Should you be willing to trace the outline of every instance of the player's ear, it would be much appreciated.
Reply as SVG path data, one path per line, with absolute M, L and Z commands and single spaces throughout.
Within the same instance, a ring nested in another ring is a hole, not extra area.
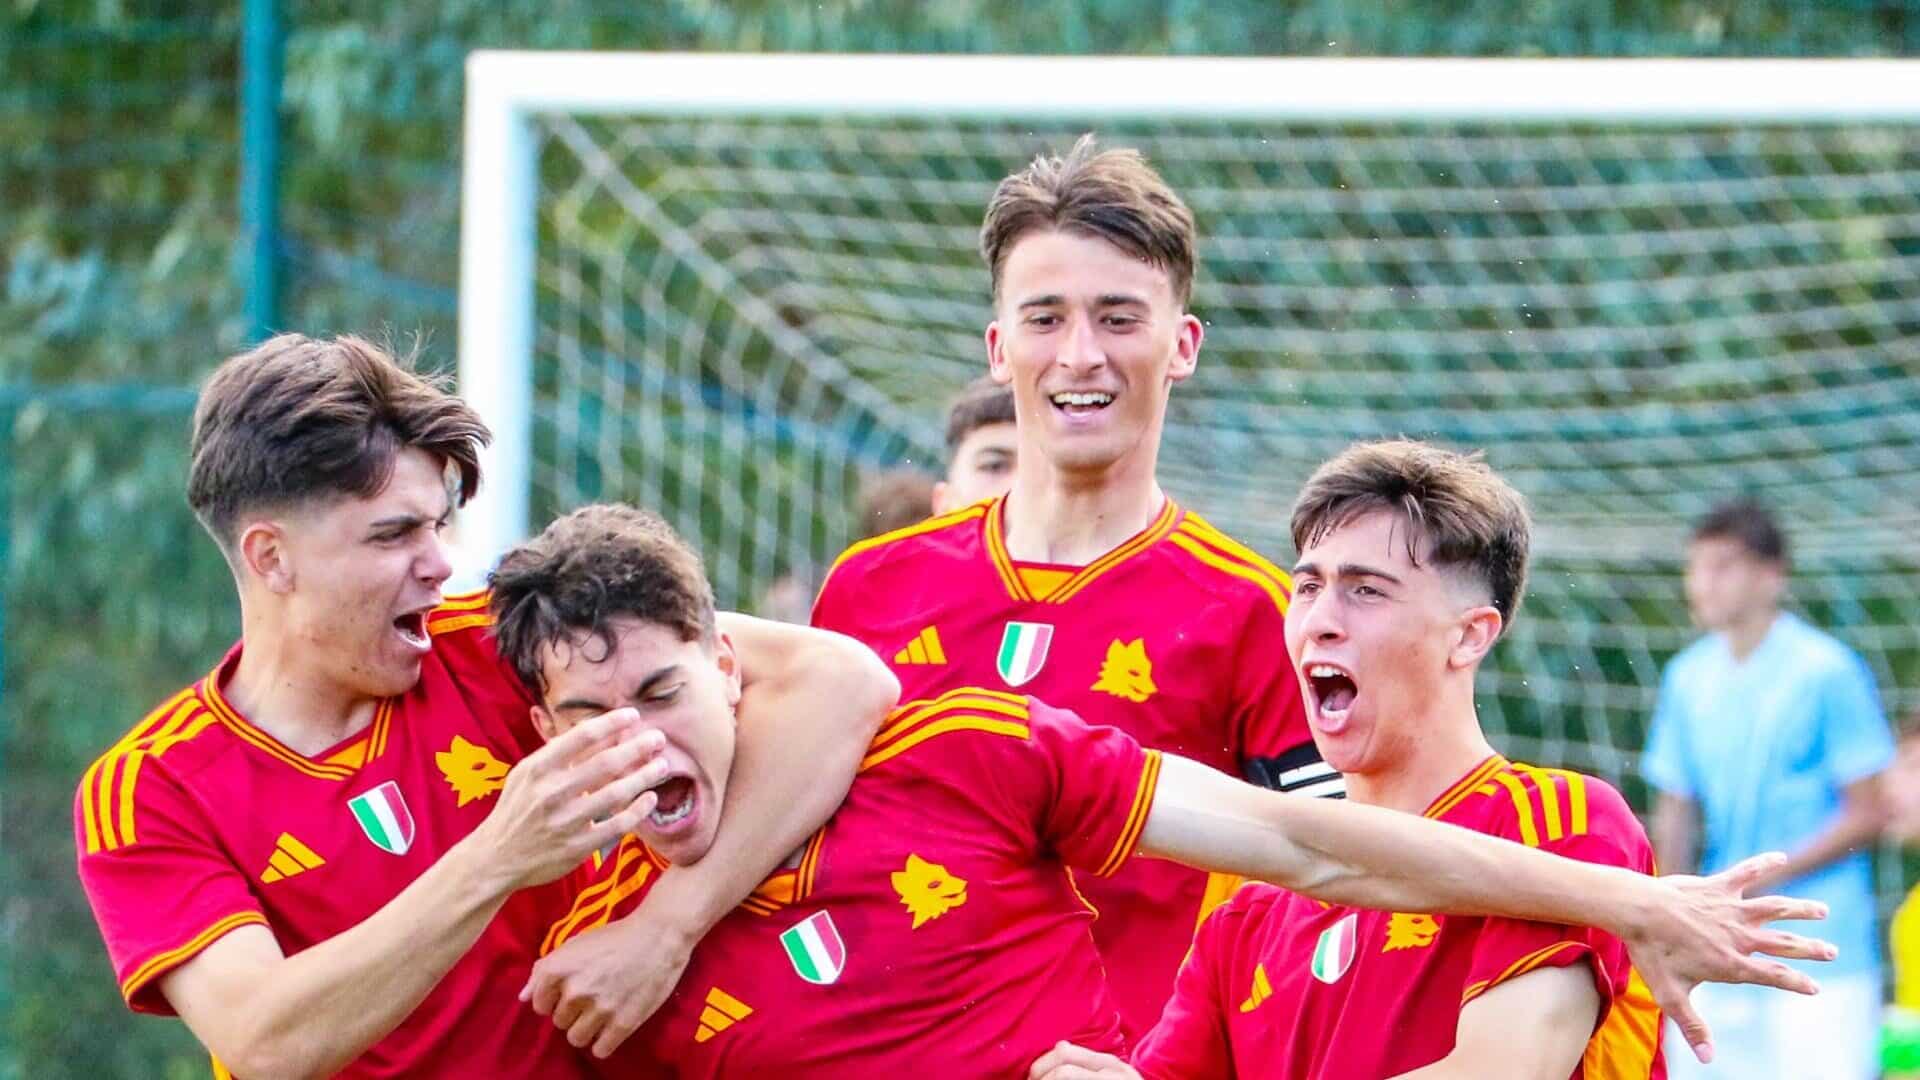
M 1449 655 L 1449 666 L 1456 668 L 1469 668 L 1479 663 L 1498 640 L 1505 623 L 1497 608 L 1488 604 L 1467 609 L 1461 614 L 1454 643 Z
M 931 513 L 935 516 L 945 514 L 951 508 L 946 503 L 949 486 L 945 480 L 936 481 L 933 488 L 931 502 Z
M 1204 326 L 1198 318 L 1190 313 L 1183 313 L 1174 344 L 1175 350 L 1168 374 L 1170 380 L 1174 382 L 1182 381 L 1193 374 L 1197 366 L 1198 356 L 1204 336 Z
M 284 595 L 292 590 L 295 584 L 295 574 L 286 529 L 279 521 L 260 520 L 247 523 L 234 544 L 240 566 L 246 576 L 259 582 L 271 592 Z
M 729 636 L 716 630 L 714 636 L 713 652 L 716 663 L 726 681 L 726 700 L 730 707 L 738 705 L 741 694 L 742 680 L 738 655 Z
M 530 711 L 533 725 L 544 741 L 550 741 L 557 737 L 560 733 L 557 722 L 550 712 L 540 705 L 535 704 Z
M 1008 385 L 1012 379 L 1011 368 L 1005 354 L 1005 345 L 997 319 L 988 324 L 984 333 L 984 339 L 988 357 L 990 378 L 999 385 Z

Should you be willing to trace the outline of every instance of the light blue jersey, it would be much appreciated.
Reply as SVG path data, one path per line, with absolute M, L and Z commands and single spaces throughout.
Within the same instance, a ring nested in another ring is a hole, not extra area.
M 1761 644 L 1743 661 L 1734 660 L 1724 634 L 1711 634 L 1678 654 L 1666 668 L 1642 766 L 1646 780 L 1662 792 L 1691 798 L 1700 809 L 1706 833 L 1701 872 L 1714 873 L 1756 852 L 1797 850 L 1835 818 L 1846 785 L 1879 772 L 1891 763 L 1895 749 L 1871 673 L 1862 660 L 1838 640 L 1785 612 L 1777 617 Z M 1778 891 L 1827 903 L 1831 913 L 1824 923 L 1786 924 L 1786 928 L 1826 938 L 1839 946 L 1840 958 L 1828 965 L 1796 964 L 1820 976 L 1877 972 L 1880 958 L 1870 857 L 1862 850 L 1781 887 Z

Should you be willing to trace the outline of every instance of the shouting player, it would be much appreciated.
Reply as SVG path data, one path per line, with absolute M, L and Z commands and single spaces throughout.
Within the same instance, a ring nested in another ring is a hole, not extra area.
M 1010 388 L 1017 414 L 1017 461 L 1011 493 L 851 547 L 831 570 L 815 607 L 814 625 L 856 636 L 893 662 L 907 698 L 928 697 L 958 684 L 1031 694 L 1163 749 L 1280 790 L 1337 795 L 1341 781 L 1313 749 L 1291 665 L 1280 647 L 1289 586 L 1282 571 L 1165 496 L 1155 474 L 1170 389 L 1195 371 L 1203 338 L 1202 322 L 1187 310 L 1195 266 L 1195 228 L 1189 209 L 1134 150 L 1099 150 L 1086 137 L 1065 158 L 1043 157 L 1001 182 L 985 215 L 980 245 L 990 273 L 995 316 L 985 335 L 991 379 Z M 1101 915 L 1094 929 L 1130 1027 L 1137 1035 L 1156 1019 L 1199 918 L 1238 883 L 1167 863 L 1142 861 L 1085 887 Z
M 1408 440 L 1355 445 L 1314 472 L 1294 507 L 1291 534 L 1300 553 L 1287 629 L 1320 750 L 1346 777 L 1350 800 L 1454 825 L 1587 862 L 1651 874 L 1654 859 L 1646 835 L 1618 792 L 1596 777 L 1510 762 L 1489 747 L 1474 710 L 1474 673 L 1516 614 L 1524 589 L 1531 526 L 1521 496 L 1479 459 Z M 1129 1069 L 1114 1058 L 1065 1047 L 1036 1063 L 1033 1074 L 1046 1080 L 1143 1075 L 1150 1078 L 1484 1078 L 1647 1080 L 1664 1076 L 1658 1009 L 1620 939 L 1603 931 L 1502 918 L 1427 917 L 1391 907 L 1363 910 L 1264 884 L 1248 884 L 1203 924 L 1162 1019 L 1144 1038 Z M 1703 1056 L 1711 1047 L 1684 994 L 1662 994 Z M 1745 863 L 1735 881 L 1750 882 L 1778 864 L 1777 859 Z M 1797 974 L 1771 983 L 1805 991 L 1812 986 Z
M 1750 918 L 1812 906 L 1741 900 L 1716 882 L 1685 885 L 1553 857 L 1404 814 L 1271 793 L 1012 692 L 960 686 L 896 710 L 873 741 L 841 810 L 699 944 L 680 986 L 607 1065 L 611 1075 L 838 1077 L 912 1075 L 1015 1076 L 1063 1036 L 1115 1051 L 1127 1042 L 1088 928 L 1092 918 L 1066 868 L 1094 877 L 1115 873 L 1138 851 L 1283 883 L 1337 903 L 1553 918 L 1637 929 L 1693 952 L 1707 923 L 1721 970 L 1759 970 L 1725 936 L 1751 948 Z M 645 896 L 665 867 L 705 864 L 731 781 L 738 665 L 728 638 L 714 625 L 711 594 L 698 557 L 658 517 L 627 506 L 588 506 L 504 557 L 492 578 L 501 649 L 541 698 L 534 722 L 553 739 L 607 711 L 630 706 L 668 737 L 658 810 L 595 872 L 584 874 L 575 902 L 542 942 L 548 948 L 595 926 Z M 1773 945 L 1810 951 L 1815 944 L 1780 935 Z
M 223 364 L 206 385 L 195 413 L 189 500 L 232 567 L 240 595 L 242 639 L 210 675 L 169 699 L 97 761 L 81 780 L 74 813 L 80 875 L 128 1002 L 137 1011 L 178 1014 L 214 1056 L 216 1071 L 248 1076 L 473 1076 L 509 1066 L 535 1076 L 573 1076 L 583 1059 L 511 993 L 534 962 L 530 910 L 513 891 L 564 873 L 657 810 L 650 789 L 667 774 L 659 737 L 627 710 L 608 714 L 539 750 L 525 689 L 495 651 L 485 595 L 445 600 L 440 587 L 451 571 L 438 532 L 479 483 L 478 452 L 489 433 L 467 406 L 355 337 L 318 341 L 285 334 Z M 832 810 L 898 687 L 858 644 L 742 620 L 727 622 L 757 677 L 742 719 L 744 783 L 720 841 L 731 853 L 662 882 L 674 895 L 623 927 L 623 962 L 676 972 L 693 941 Z

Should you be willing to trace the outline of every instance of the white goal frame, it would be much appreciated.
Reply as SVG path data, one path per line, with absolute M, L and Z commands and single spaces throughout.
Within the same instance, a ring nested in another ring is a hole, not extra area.
M 458 354 L 459 390 L 493 429 L 494 442 L 481 457 L 488 482 L 460 516 L 460 563 L 467 573 L 481 570 L 529 532 L 536 243 L 536 154 L 531 119 L 537 113 L 830 116 L 1239 119 L 1378 122 L 1415 121 L 1706 123 L 1920 122 L 1920 60 L 1559 59 L 1293 59 L 624 53 L 477 51 L 468 57 L 464 127 Z

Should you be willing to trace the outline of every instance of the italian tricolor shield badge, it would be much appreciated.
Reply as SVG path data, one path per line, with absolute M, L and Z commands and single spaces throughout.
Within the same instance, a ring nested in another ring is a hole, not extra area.
M 1044 664 L 1054 629 L 1051 625 L 1011 621 L 1006 624 L 997 658 L 997 670 L 1008 685 L 1017 687 L 1027 682 L 1037 675 Z
M 348 804 L 355 818 L 371 841 L 381 849 L 395 855 L 402 855 L 408 851 L 415 837 L 415 823 L 395 782 L 390 780 L 353 798 Z
M 828 912 L 820 910 L 782 933 L 779 938 L 797 973 L 804 980 L 817 985 L 829 985 L 837 981 L 844 970 L 847 956 L 845 945 Z
M 1313 953 L 1311 971 L 1315 978 L 1324 983 L 1330 984 L 1339 980 L 1348 970 L 1355 956 L 1357 931 L 1357 915 L 1349 914 L 1320 935 Z

